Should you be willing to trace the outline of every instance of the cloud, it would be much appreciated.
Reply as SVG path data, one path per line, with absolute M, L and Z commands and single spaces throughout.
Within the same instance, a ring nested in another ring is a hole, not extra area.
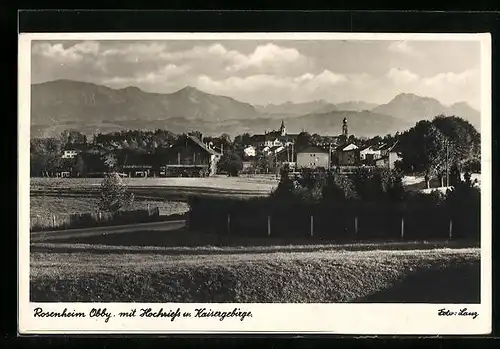
M 397 85 L 403 85 L 410 84 L 419 80 L 419 76 L 409 71 L 410 70 L 405 70 L 397 68 L 392 68 L 388 71 L 387 76 L 390 80 Z
M 232 56 L 234 63 L 226 67 L 227 71 L 232 72 L 249 71 L 247 70 L 257 69 L 262 73 L 268 73 L 272 72 L 276 74 L 282 72 L 287 69 L 299 69 L 308 67 L 311 63 L 308 58 L 300 53 L 297 49 L 278 46 L 269 42 L 268 44 L 257 46 L 251 54 L 247 55 L 240 54 Z
M 32 54 L 36 56 L 37 55 L 63 63 L 72 63 L 81 62 L 87 56 L 96 56 L 99 51 L 99 43 L 90 41 L 79 43 L 65 49 L 62 43 L 57 43 L 53 44 L 49 43 L 34 43 L 32 50 Z
M 441 73 L 429 78 L 424 79 L 423 82 L 426 86 L 440 86 L 445 84 L 460 85 L 462 86 L 471 83 L 478 78 L 480 72 L 476 69 L 469 69 L 471 70 L 466 70 L 460 73 L 449 72 L 445 73 Z
M 411 56 L 423 56 L 422 52 L 418 51 L 414 48 L 411 45 L 408 41 L 395 41 L 390 44 L 388 48 L 390 52 Z
M 365 100 L 369 102 L 386 103 L 398 93 L 411 92 L 424 96 L 434 97 L 447 104 L 458 101 L 466 101 L 477 107 L 480 93 L 480 73 L 467 62 L 464 69 L 452 64 L 431 65 L 443 55 L 432 56 L 439 47 L 425 50 L 426 45 L 403 41 L 379 44 L 379 53 L 370 58 L 373 64 L 352 63 L 354 55 L 333 50 L 321 51 L 316 47 L 306 49 L 303 43 L 299 45 L 288 41 L 270 43 L 262 42 L 230 42 L 144 41 L 140 42 L 122 41 L 79 42 L 34 42 L 32 49 L 32 80 L 38 82 L 64 78 L 104 84 L 116 88 L 135 86 L 151 92 L 167 93 L 188 85 L 193 85 L 207 92 L 227 95 L 240 100 L 258 104 L 284 102 L 288 100 L 298 102 L 323 99 L 333 102 L 349 100 Z M 387 64 L 378 64 L 376 60 L 382 60 Z M 369 53 L 367 46 L 359 46 Z M 463 52 L 456 48 L 455 53 Z M 430 66 L 434 69 L 422 69 Z
M 172 85 L 172 80 L 186 74 L 190 69 L 190 67 L 185 65 L 181 66 L 178 66 L 174 64 L 168 64 L 155 71 L 139 73 L 132 76 L 126 77 L 113 77 L 102 80 L 102 83 L 111 87 L 138 86 L 154 91 L 158 84 L 167 85 Z

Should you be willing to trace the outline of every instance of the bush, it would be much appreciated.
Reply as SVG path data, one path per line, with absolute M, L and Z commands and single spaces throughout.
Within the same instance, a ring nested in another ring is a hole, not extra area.
M 243 169 L 243 163 L 241 157 L 237 153 L 233 152 L 225 152 L 222 156 L 218 162 L 217 165 L 219 171 L 227 172 L 229 176 L 238 176 L 239 172 Z
M 99 209 L 103 211 L 113 213 L 118 211 L 129 206 L 133 203 L 134 197 L 132 193 L 128 193 L 126 187 L 118 173 L 114 172 L 106 175 L 101 184 L 101 192 L 99 205 Z
M 130 224 L 139 223 L 145 223 L 157 220 L 159 217 L 159 209 L 157 208 L 151 210 L 118 211 L 113 213 L 109 212 L 89 213 L 80 213 L 67 215 L 63 217 L 59 217 L 53 225 L 54 222 L 33 222 L 30 231 L 37 231 L 58 230 L 95 227 L 102 226 L 109 226 Z
M 466 237 L 479 239 L 480 235 L 480 205 L 481 207 L 480 188 L 474 187 L 472 183 L 463 182 L 459 182 L 450 190 L 448 190 L 444 203 L 454 224 L 453 229 L 455 237 Z
M 402 201 L 404 194 L 404 188 L 402 182 L 402 172 L 398 170 L 393 170 L 382 168 L 359 168 L 353 176 L 355 190 L 358 197 L 363 200 L 374 201 L 384 200 L 395 201 Z
M 402 223 L 404 227 L 404 238 L 409 239 L 448 239 L 450 218 L 453 220 L 453 238 L 478 238 L 480 193 L 470 182 L 459 182 L 454 189 L 445 194 L 437 190 L 428 194 L 404 191 L 399 171 L 380 169 L 371 171 L 360 170 L 352 176 L 318 171 L 305 170 L 295 178 L 290 178 L 289 171 L 283 170 L 279 185 L 270 197 L 253 199 L 191 198 L 190 226 L 203 231 L 222 232 L 228 231 L 228 214 L 232 217 L 229 222 L 231 234 L 267 235 L 267 217 L 271 216 L 271 230 L 273 236 L 288 237 L 308 237 L 310 233 L 310 216 L 314 216 L 314 236 L 331 239 L 400 239 Z M 355 234 L 355 221 L 359 231 Z

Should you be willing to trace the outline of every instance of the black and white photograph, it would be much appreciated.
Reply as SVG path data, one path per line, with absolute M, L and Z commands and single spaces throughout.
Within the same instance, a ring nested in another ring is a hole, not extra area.
M 140 331 L 295 331 L 357 333 L 486 333 L 491 327 L 491 226 L 491 156 L 488 148 L 491 136 L 490 37 L 482 34 L 200 34 L 58 34 L 26 34 L 20 42 L 19 156 L 20 180 L 20 298 L 27 329 L 46 331 L 120 331 L 125 328 Z

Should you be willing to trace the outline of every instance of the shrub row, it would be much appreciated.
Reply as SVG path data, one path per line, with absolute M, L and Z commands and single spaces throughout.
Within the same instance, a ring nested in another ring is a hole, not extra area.
M 31 227 L 30 231 L 62 230 L 66 229 L 105 226 L 122 225 L 126 224 L 143 223 L 151 222 L 159 219 L 159 208 L 156 207 L 149 210 L 145 209 L 141 210 L 125 211 L 118 211 L 114 213 L 101 212 L 89 213 L 81 213 L 66 215 L 65 216 L 39 217 L 30 222 Z
M 480 194 L 478 189 L 461 184 L 447 194 L 436 192 L 431 194 L 405 193 L 403 200 L 397 201 L 381 200 L 371 201 L 355 199 L 309 201 L 294 197 L 282 198 L 278 197 L 246 199 L 190 197 L 189 227 L 193 229 L 215 233 L 225 233 L 252 236 L 267 236 L 269 223 L 272 236 L 287 237 L 301 237 L 310 236 L 311 224 L 311 216 L 313 216 L 313 237 L 336 240 L 345 239 L 392 239 L 401 238 L 402 218 L 405 239 L 440 239 L 449 237 L 451 219 L 452 223 L 452 238 L 479 239 L 480 227 Z

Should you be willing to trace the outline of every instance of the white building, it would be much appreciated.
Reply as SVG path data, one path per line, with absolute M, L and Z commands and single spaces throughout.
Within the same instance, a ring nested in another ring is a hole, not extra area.
M 63 155 L 62 153 L 62 158 L 67 159 L 71 159 L 75 158 L 78 154 L 78 151 L 74 150 L 64 150 Z
M 369 146 L 360 151 L 360 160 L 362 161 L 366 161 L 371 162 L 376 160 L 381 157 L 381 150 L 377 147 L 373 146 Z
M 318 168 L 329 169 L 330 157 L 329 151 L 319 147 L 315 146 L 309 146 L 297 152 L 296 168 L 311 168 L 313 169 Z
M 282 146 L 283 144 L 278 137 L 274 138 L 275 137 L 267 139 L 266 138 L 265 145 L 265 146 L 270 147 Z
M 391 169 L 395 169 L 395 163 L 402 160 L 401 154 L 399 152 L 397 147 L 399 142 L 395 141 L 397 142 L 392 145 L 384 145 L 379 148 L 381 152 L 381 157 L 375 160 L 376 167 L 383 167 Z
M 247 146 L 249 147 L 244 148 L 244 152 L 245 156 L 250 157 L 255 157 L 256 155 L 256 147 L 249 145 L 251 146 Z

